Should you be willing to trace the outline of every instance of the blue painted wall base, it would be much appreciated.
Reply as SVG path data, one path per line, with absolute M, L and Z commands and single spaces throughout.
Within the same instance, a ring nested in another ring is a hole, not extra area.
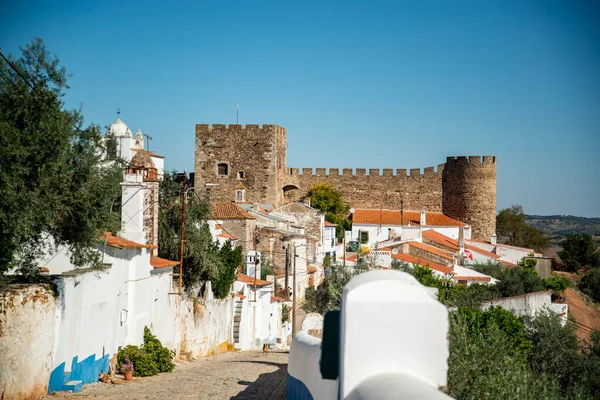
M 286 388 L 286 400 L 314 400 L 309 390 L 305 384 L 301 381 L 295 378 L 288 373 L 287 377 Z
M 109 368 L 109 356 L 107 355 L 97 360 L 95 354 L 94 354 L 79 362 L 77 355 L 72 359 L 70 372 L 65 373 L 65 363 L 63 362 L 51 372 L 48 388 L 48 393 L 65 390 L 73 390 L 71 389 L 64 389 L 63 386 L 70 381 L 81 381 L 81 385 L 98 381 L 98 377 L 101 372 L 108 372 Z

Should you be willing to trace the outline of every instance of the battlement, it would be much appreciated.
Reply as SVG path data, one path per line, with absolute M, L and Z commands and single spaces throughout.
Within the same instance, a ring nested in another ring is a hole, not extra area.
M 274 124 L 265 124 L 261 125 L 257 124 L 248 124 L 244 126 L 240 124 L 211 124 L 213 125 L 205 124 L 196 124 L 196 134 L 203 134 L 207 135 L 214 134 L 219 134 L 223 135 L 232 134 L 260 134 L 285 133 L 285 128 Z
M 452 165 L 467 164 L 475 165 L 486 164 L 496 164 L 496 157 L 494 156 L 452 156 L 447 158 L 446 164 Z
M 382 170 L 379 168 L 369 168 L 367 173 L 367 168 L 343 168 L 340 175 L 340 168 L 301 168 L 287 168 L 287 175 L 291 177 L 379 177 L 395 177 L 399 178 L 436 177 L 444 171 L 445 164 L 440 164 L 436 167 L 432 166 L 424 168 L 422 173 L 420 168 L 409 169 L 410 173 L 407 175 L 407 169 L 397 169 L 385 168 Z

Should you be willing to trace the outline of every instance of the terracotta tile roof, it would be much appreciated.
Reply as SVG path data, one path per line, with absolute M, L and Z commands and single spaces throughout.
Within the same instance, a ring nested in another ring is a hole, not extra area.
M 391 256 L 401 261 L 409 263 L 416 264 L 429 267 L 429 268 L 444 274 L 453 274 L 453 268 L 449 266 L 445 266 L 441 264 L 437 263 L 418 257 L 414 256 L 410 254 L 396 254 Z
M 237 292 L 235 296 L 242 299 L 245 299 L 246 297 L 245 295 L 238 293 Z
M 401 211 L 395 210 L 361 209 L 354 211 L 352 218 L 352 222 L 357 224 L 388 225 L 403 225 L 403 220 L 405 225 L 411 224 L 412 225 L 420 225 L 420 211 L 404 211 L 404 219 L 402 219 Z M 426 212 L 426 226 L 465 226 L 466 224 L 438 212 Z
M 487 276 L 453 276 L 453 279 L 456 281 L 464 280 L 469 281 L 478 281 L 489 282 L 491 279 L 491 277 Z
M 136 152 L 143 151 L 144 151 L 149 155 L 152 157 L 161 158 L 163 158 L 164 160 L 165 157 L 156 153 L 150 152 L 143 149 L 132 148 L 130 149 Z
M 502 260 L 499 260 L 500 263 L 507 266 L 514 267 L 518 267 L 518 264 L 515 264 L 511 262 Z
M 455 240 L 436 231 L 431 229 L 425 230 L 422 234 L 424 238 L 449 248 L 453 250 L 459 250 L 458 242 Z
M 307 270 L 309 274 L 311 273 L 315 273 L 317 270 L 317 268 L 313 266 L 308 265 Z
M 149 248 L 147 249 L 157 248 L 157 246 L 148 244 L 144 244 L 135 242 L 113 235 L 109 232 L 105 232 L 100 238 L 100 240 L 105 241 L 108 245 L 121 248 Z
M 45 267 L 40 267 L 39 270 L 40 273 L 48 273 L 50 272 L 49 268 Z
M 442 234 L 433 230 L 427 230 L 423 232 L 423 237 L 453 250 L 457 251 L 459 248 L 458 241 Z M 465 249 L 481 254 L 494 259 L 498 259 L 501 257 L 494 253 L 469 244 L 465 244 Z
M 174 261 L 158 257 L 151 257 L 150 260 L 150 264 L 155 268 L 164 268 L 179 265 L 179 261 Z
M 270 300 L 272 301 L 270 302 L 285 302 L 286 300 L 282 298 L 274 296 L 271 296 Z
M 391 252 L 392 250 L 391 248 L 387 247 L 382 247 L 372 250 L 375 251 L 382 251 Z
M 454 261 L 453 253 L 433 246 L 418 242 L 414 241 L 412 242 L 408 242 L 409 246 L 415 247 L 424 251 L 426 251 L 444 258 L 450 261 Z
M 239 238 L 237 237 L 232 235 L 226 232 L 224 232 L 219 234 L 218 233 L 217 237 L 232 240 L 236 240 Z
M 465 245 L 465 249 L 484 255 L 488 257 L 496 259 L 500 259 L 502 257 L 501 256 L 481 248 L 474 246 L 466 244 Z
M 213 219 L 256 219 L 252 216 L 246 211 L 234 203 L 230 202 L 221 202 L 213 204 L 211 212 Z
M 215 230 L 220 230 L 222 229 L 222 225 L 220 224 L 216 224 L 215 226 Z
M 253 285 L 255 282 L 255 278 L 247 275 L 246 274 L 238 273 L 237 276 L 237 281 Z M 259 286 L 265 286 L 270 285 L 273 283 L 271 282 L 259 279 L 256 279 L 256 285 Z
M 328 221 L 324 221 L 324 226 L 328 226 L 335 227 L 339 225 L 332 223 Z

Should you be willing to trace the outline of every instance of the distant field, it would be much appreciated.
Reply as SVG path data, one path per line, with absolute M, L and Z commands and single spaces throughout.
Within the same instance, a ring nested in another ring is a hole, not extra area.
M 548 236 L 552 245 L 559 245 L 566 235 L 571 234 L 589 234 L 593 236 L 596 244 L 600 245 L 600 218 L 590 218 L 571 216 L 557 215 L 549 216 L 527 215 L 526 218 L 528 224 L 541 230 L 544 234 Z

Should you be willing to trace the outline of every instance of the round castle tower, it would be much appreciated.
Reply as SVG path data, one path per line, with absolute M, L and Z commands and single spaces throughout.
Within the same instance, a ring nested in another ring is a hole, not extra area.
M 466 157 L 448 157 L 442 175 L 442 209 L 444 214 L 468 224 L 472 227 L 472 238 L 489 241 L 496 230 L 496 157 L 490 156 L 472 156 Z

